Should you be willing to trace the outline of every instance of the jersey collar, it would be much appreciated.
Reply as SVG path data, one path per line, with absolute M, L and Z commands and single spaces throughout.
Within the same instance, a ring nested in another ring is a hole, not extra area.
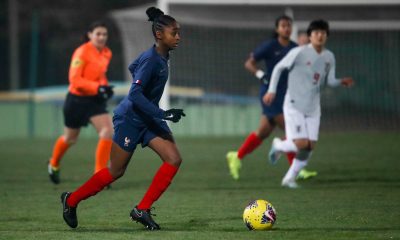
M 154 53 L 162 59 L 166 61 L 169 61 L 169 58 L 170 54 L 168 53 L 166 57 L 163 56 L 159 54 L 156 50 L 156 46 L 154 43 L 152 48 Z
M 310 43 L 306 46 L 308 47 L 312 49 L 313 49 L 313 50 L 317 55 L 321 55 L 325 50 L 325 49 L 324 47 L 320 53 L 318 53 L 314 47 L 313 48 L 312 43 Z

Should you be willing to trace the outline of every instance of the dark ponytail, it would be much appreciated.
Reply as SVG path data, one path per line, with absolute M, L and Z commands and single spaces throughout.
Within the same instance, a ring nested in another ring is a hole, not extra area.
M 83 42 L 88 42 L 90 40 L 88 36 L 88 32 L 91 32 L 98 27 L 103 27 L 107 29 L 108 31 L 108 27 L 106 23 L 102 21 L 96 21 L 92 23 L 91 23 L 88 28 L 85 32 L 82 38 L 83 38 Z
M 167 26 L 170 26 L 176 22 L 176 20 L 172 17 L 168 15 L 165 15 L 164 12 L 159 9 L 155 7 L 151 7 L 146 10 L 146 13 L 149 19 L 147 20 L 152 22 L 152 28 L 153 36 L 156 37 L 156 31 L 163 31 L 163 28 Z

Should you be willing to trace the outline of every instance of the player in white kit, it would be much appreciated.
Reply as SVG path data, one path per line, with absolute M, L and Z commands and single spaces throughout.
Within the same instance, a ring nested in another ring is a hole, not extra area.
M 349 77 L 340 79 L 336 79 L 335 74 L 335 58 L 333 53 L 324 47 L 329 35 L 329 24 L 324 20 L 316 20 L 311 22 L 307 30 L 307 33 L 310 39 L 310 44 L 294 48 L 276 65 L 273 71 L 268 91 L 263 97 L 263 101 L 267 104 L 271 104 L 274 99 L 279 78 L 283 70 L 289 69 L 288 85 L 288 89 L 285 97 L 283 110 L 284 112 L 286 140 L 280 140 L 278 137 L 273 140 L 269 155 L 271 162 L 276 162 L 281 153 L 292 152 L 296 152 L 296 156 L 291 166 L 282 180 L 282 186 L 292 188 L 297 188 L 296 177 L 299 171 L 306 166 L 316 142 L 318 138 L 321 112 L 320 107 L 320 87 L 326 83 L 331 86 L 335 86 L 342 85 L 348 87 L 353 86 L 353 79 Z

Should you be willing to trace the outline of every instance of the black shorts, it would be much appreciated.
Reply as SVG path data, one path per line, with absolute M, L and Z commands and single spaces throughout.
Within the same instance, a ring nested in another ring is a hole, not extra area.
M 96 96 L 79 96 L 68 93 L 65 100 L 63 109 L 64 117 L 64 123 L 66 127 L 71 128 L 79 128 L 85 126 L 87 126 L 89 122 L 91 117 L 98 115 L 103 114 L 108 112 L 106 108 L 106 101 L 100 99 Z

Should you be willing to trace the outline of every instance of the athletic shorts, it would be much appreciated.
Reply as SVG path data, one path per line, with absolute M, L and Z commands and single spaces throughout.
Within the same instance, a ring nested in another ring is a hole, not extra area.
M 115 115 L 113 117 L 114 132 L 113 141 L 117 144 L 123 149 L 128 152 L 134 152 L 137 144 L 141 144 L 143 148 L 147 146 L 151 140 L 156 137 L 160 137 L 166 139 L 172 139 L 172 134 L 166 122 L 161 120 L 149 123 L 145 123 L 137 119 L 129 119 L 127 116 Z
M 268 85 L 263 84 L 260 89 L 259 96 L 259 100 L 261 104 L 262 110 L 262 114 L 266 116 L 270 122 L 273 122 L 273 119 L 278 115 L 283 114 L 283 105 L 285 94 L 286 93 L 277 92 L 276 96 L 272 104 L 270 105 L 266 105 L 263 101 L 263 97 L 267 91 L 268 89 Z
M 289 104 L 285 104 L 284 107 L 285 131 L 286 137 L 289 139 L 308 139 L 312 141 L 316 141 L 318 140 L 320 121 L 320 115 L 306 115 L 299 111 Z
M 65 100 L 63 108 L 64 118 L 64 123 L 66 127 L 71 128 L 80 128 L 84 126 L 87 126 L 89 122 L 91 117 L 102 114 L 107 113 L 106 105 L 106 101 L 100 99 L 95 96 L 79 96 L 68 93 Z

